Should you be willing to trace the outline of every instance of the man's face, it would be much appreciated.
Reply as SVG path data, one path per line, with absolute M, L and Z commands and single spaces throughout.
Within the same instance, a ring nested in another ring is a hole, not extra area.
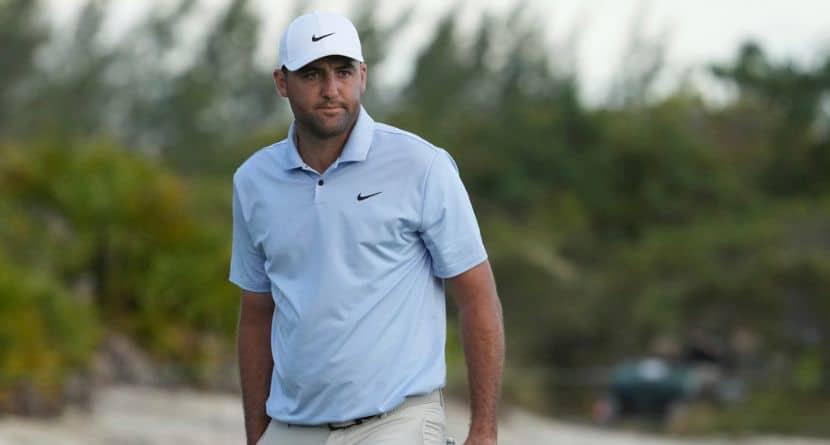
M 279 95 L 288 98 L 297 124 L 309 131 L 317 138 L 326 139 L 339 136 L 349 131 L 358 117 L 360 106 L 360 97 L 366 86 L 366 64 L 341 56 L 328 56 L 314 61 L 296 71 L 283 71 L 279 69 L 273 73 Z

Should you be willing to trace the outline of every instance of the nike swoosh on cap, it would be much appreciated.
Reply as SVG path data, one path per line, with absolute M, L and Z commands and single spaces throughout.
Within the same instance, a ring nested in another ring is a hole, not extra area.
M 332 35 L 336 33 L 333 32 L 332 33 L 326 34 L 319 37 L 317 37 L 313 34 L 311 38 L 312 42 L 316 42 Z

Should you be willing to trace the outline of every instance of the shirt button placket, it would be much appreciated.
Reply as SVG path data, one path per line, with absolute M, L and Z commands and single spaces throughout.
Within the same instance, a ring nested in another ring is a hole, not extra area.
M 315 187 L 314 198 L 314 203 L 318 203 L 322 202 L 323 188 L 325 184 L 325 180 L 321 178 L 319 178 L 317 182 Z

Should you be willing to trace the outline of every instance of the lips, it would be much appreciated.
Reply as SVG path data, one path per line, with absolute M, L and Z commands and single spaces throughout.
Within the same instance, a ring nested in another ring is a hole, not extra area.
M 346 112 L 344 107 L 333 107 L 327 106 L 325 107 L 317 107 L 316 111 L 320 117 L 327 119 L 332 118 L 339 118 Z

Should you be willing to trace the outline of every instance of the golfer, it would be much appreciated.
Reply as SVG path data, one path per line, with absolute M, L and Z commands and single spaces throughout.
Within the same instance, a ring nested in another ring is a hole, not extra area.
M 413 134 L 373 120 L 360 103 L 368 76 L 357 31 L 350 21 L 335 13 L 315 12 L 296 18 L 281 35 L 278 66 L 273 74 L 278 94 L 288 99 L 294 118 L 285 139 L 258 151 L 240 166 L 233 179 L 233 239 L 230 280 L 242 289 L 238 339 L 239 360 L 247 443 L 273 445 L 380 445 L 447 444 L 444 407 L 446 318 L 444 286 L 448 287 L 457 306 L 469 380 L 471 415 L 466 445 L 497 444 L 497 412 L 504 353 L 503 323 L 495 283 L 472 207 L 454 161 L 446 151 Z

